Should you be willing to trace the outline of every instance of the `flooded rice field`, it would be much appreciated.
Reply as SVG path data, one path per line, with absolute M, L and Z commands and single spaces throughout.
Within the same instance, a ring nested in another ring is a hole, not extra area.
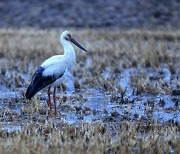
M 86 29 L 82 30 L 74 29 L 70 29 L 73 33 L 89 52 L 84 53 L 75 47 L 77 55 L 77 65 L 74 69 L 73 73 L 67 75 L 66 81 L 58 87 L 57 100 L 58 115 L 56 118 L 49 115 L 49 109 L 47 105 L 47 88 L 40 92 L 30 101 L 25 99 L 25 92 L 27 87 L 36 68 L 40 65 L 42 61 L 55 54 L 62 54 L 63 49 L 59 41 L 59 37 L 63 29 L 46 31 L 30 29 L 12 30 L 14 29 L 0 29 L 0 136 L 2 140 L 0 144 L 0 151 L 5 152 L 11 152 L 15 149 L 19 152 L 24 153 L 39 152 L 37 153 L 58 152 L 81 152 L 88 151 L 93 153 L 93 150 L 100 153 L 112 153 L 120 151 L 125 153 L 134 151 L 146 153 L 155 150 L 159 153 L 165 152 L 175 153 L 179 150 L 180 136 L 180 67 L 180 31 L 175 32 L 171 31 L 147 31 L 131 30 L 123 32 L 117 29 L 111 30 L 96 29 L 92 30 Z M 23 143 L 23 148 L 14 143 Z M 79 143 L 83 140 L 83 146 Z M 38 139 L 42 142 L 37 144 Z M 74 149 L 69 148 L 73 145 Z
M 123 93 L 117 92 L 109 92 L 105 91 L 102 86 L 100 89 L 90 87 L 81 89 L 78 87 L 74 87 L 74 82 L 68 82 L 66 85 L 66 90 L 62 91 L 59 89 L 57 96 L 58 96 L 58 110 L 59 114 L 56 120 L 56 124 L 66 123 L 70 124 L 79 123 L 114 122 L 121 122 L 125 120 L 132 121 L 139 121 L 143 120 L 151 122 L 151 121 L 155 121 L 163 123 L 169 121 L 176 122 L 180 122 L 180 96 L 171 94 L 167 86 L 170 82 L 171 77 L 176 79 L 180 78 L 178 76 L 172 77 L 168 69 L 164 69 L 160 70 L 161 76 L 157 70 L 150 69 L 148 71 L 144 69 L 141 73 L 147 74 L 146 78 L 158 78 L 153 80 L 152 86 L 156 86 L 156 81 L 160 77 L 162 81 L 160 82 L 167 82 L 165 86 L 166 86 L 168 93 L 159 87 L 154 90 L 158 90 L 162 93 L 158 94 L 150 94 L 146 91 L 139 95 L 138 89 L 130 85 L 133 77 L 134 79 L 134 74 L 136 74 L 137 78 L 141 76 L 140 72 L 136 69 L 132 69 L 127 69 L 121 72 L 114 75 L 119 78 L 119 83 L 116 84 L 123 89 Z M 1 110 L 1 120 L 5 125 L 5 129 L 9 130 L 6 125 L 9 120 L 8 127 L 11 123 L 16 130 L 16 124 L 18 124 L 18 128 L 23 125 L 23 123 L 19 124 L 17 122 L 26 122 L 32 118 L 36 119 L 41 121 L 46 119 L 48 116 L 47 96 L 46 89 L 38 94 L 36 98 L 29 102 L 24 98 L 25 87 L 19 88 L 14 88 L 12 92 L 4 87 L 1 90 L 1 102 L 0 106 Z M 80 81 L 77 77 L 75 84 L 80 84 Z M 103 77 L 107 78 L 108 70 Z M 24 81 L 25 83 L 28 79 L 24 77 Z M 171 84 L 172 88 L 176 85 L 172 85 Z M 72 80 L 71 79 L 67 77 L 68 80 Z M 152 91 L 154 93 L 157 91 Z M 14 131 L 12 128 L 10 130 Z

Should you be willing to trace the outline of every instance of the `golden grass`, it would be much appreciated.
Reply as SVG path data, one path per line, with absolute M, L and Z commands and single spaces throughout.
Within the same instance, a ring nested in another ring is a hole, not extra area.
M 146 73 L 143 75 L 132 74 L 130 84 L 137 89 L 138 94 L 144 92 L 149 92 L 155 94 L 162 93 L 171 94 L 172 90 L 168 83 L 161 78 L 158 78 L 156 83 L 152 83 L 151 80 L 144 70 L 149 67 L 154 68 L 154 73 L 160 72 L 161 68 L 165 67 L 170 70 L 171 75 L 178 75 L 180 72 L 180 31 L 161 31 L 133 30 L 121 31 L 117 29 L 70 29 L 75 37 L 85 46 L 88 51 L 86 54 L 76 48 L 77 52 L 77 67 L 73 75 L 82 80 L 80 85 L 79 80 L 75 80 L 75 86 L 81 88 L 86 85 L 89 85 L 94 88 L 98 88 L 100 87 L 110 92 L 120 90 L 119 92 L 125 91 L 121 86 L 117 86 L 114 88 L 119 79 L 116 75 L 126 69 L 131 68 L 136 68 L 139 73 Z M 59 40 L 60 35 L 63 29 L 55 30 L 37 30 L 28 28 L 30 29 L 22 29 L 18 30 L 10 29 L 0 29 L 0 56 L 2 57 L 1 66 L 1 75 L 5 77 L 7 69 L 9 72 L 9 78 L 5 78 L 8 88 L 15 84 L 15 87 L 20 87 L 27 86 L 28 82 L 27 80 L 23 78 L 21 73 L 28 74 L 28 77 L 32 76 L 35 70 L 42 61 L 55 54 L 62 54 L 63 50 Z M 177 78 L 171 78 L 170 82 L 175 86 L 173 87 L 177 89 L 180 87 L 180 83 L 177 76 Z M 106 80 L 102 74 L 103 72 L 107 72 L 107 67 L 110 75 Z M 90 60 L 91 65 L 87 65 L 88 60 Z M 18 73 L 11 73 L 16 70 Z
M 175 32 L 157 31 L 157 32 L 133 30 L 123 32 L 116 29 L 114 30 L 103 30 L 95 29 L 91 30 L 87 29 L 83 30 L 77 30 L 71 29 L 72 32 L 88 50 L 88 55 L 93 58 L 94 65 L 99 64 L 99 65 L 95 67 L 99 70 L 101 67 L 110 66 L 119 66 L 119 62 L 124 68 L 141 65 L 146 66 L 151 66 L 158 67 L 162 63 L 166 63 L 169 67 L 173 67 L 172 65 L 179 61 L 180 54 L 179 49 L 180 31 Z M 61 29 L 58 31 L 52 30 L 48 31 L 44 30 L 24 29 L 17 30 L 9 29 L 0 29 L 0 52 L 1 56 L 11 58 L 22 58 L 23 61 L 29 59 L 31 60 L 35 58 L 39 60 L 37 57 L 44 59 L 52 55 L 62 53 L 62 47 L 59 43 L 59 39 L 60 35 L 63 30 Z M 82 52 L 78 50 L 77 55 L 78 61 L 84 61 L 87 54 L 82 54 Z
M 108 29 L 105 30 L 101 29 L 82 29 L 84 30 L 76 29 L 70 29 L 74 35 L 85 46 L 88 51 L 87 55 L 83 53 L 78 48 L 77 57 L 77 73 L 83 68 L 78 66 L 85 66 L 86 60 L 90 56 L 92 64 L 85 69 L 83 76 L 89 76 L 88 73 L 91 73 L 96 76 L 98 72 L 102 72 L 108 67 L 110 67 L 110 73 L 117 73 L 124 69 L 133 67 L 137 68 L 146 67 L 153 67 L 157 68 L 164 64 L 169 68 L 172 74 L 180 72 L 180 68 L 178 67 L 180 63 L 180 53 L 179 49 L 180 39 L 180 31 L 147 31 L 133 30 L 121 31 L 117 29 L 112 30 Z M 21 30 L 5 29 L 0 29 L 0 53 L 1 57 L 9 58 L 8 64 L 9 63 L 13 64 L 11 66 L 14 67 L 13 62 L 16 57 L 22 64 L 22 69 L 25 73 L 30 62 L 32 62 L 33 66 L 35 66 L 31 73 L 33 73 L 35 68 L 44 60 L 53 55 L 62 53 L 63 49 L 59 42 L 60 33 L 64 30 L 60 29 L 59 31 L 52 30 L 46 31 L 48 30 L 20 29 Z M 87 79 L 88 81 L 91 80 L 93 85 L 95 85 L 97 81 L 93 79 Z M 2 71 L 3 69 L 5 64 L 2 64 Z
M 56 126 L 50 121 L 46 121 L 44 125 L 39 125 L 35 128 L 34 123 L 30 123 L 20 132 L 4 133 L 6 132 L 1 131 L 0 136 L 1 140 L 0 145 L 0 152 L 3 153 L 116 153 L 136 153 L 134 152 L 143 153 L 177 153 L 180 149 L 179 127 L 170 125 L 162 125 L 160 126 L 156 123 L 153 124 L 143 123 L 130 124 L 126 122 L 119 124 L 113 125 L 115 124 L 104 125 L 106 124 L 88 124 L 68 125 Z
M 74 72 L 75 79 L 74 83 L 76 88 L 93 88 L 102 89 L 111 94 L 111 101 L 118 101 L 120 92 L 123 96 L 126 91 L 122 86 L 117 84 L 120 80 L 117 75 L 128 68 L 134 68 L 140 73 L 136 74 L 132 74 L 129 83 L 132 87 L 137 89 L 137 94 L 145 92 L 153 94 L 161 94 L 159 93 L 171 94 L 172 89 L 171 84 L 176 88 L 180 88 L 180 82 L 175 78 L 171 77 L 169 82 L 164 81 L 163 77 L 159 77 L 154 84 L 146 73 L 146 68 L 153 68 L 155 73 L 159 71 L 163 65 L 169 69 L 172 76 L 180 74 L 180 31 L 159 31 L 133 30 L 121 31 L 118 29 L 70 29 L 74 35 L 85 47 L 88 50 L 87 54 L 76 48 L 77 52 L 77 67 Z M 52 118 L 38 123 L 31 121 L 25 121 L 27 122 L 20 132 L 7 132 L 3 130 L 0 131 L 0 153 L 88 153 L 144 153 L 179 153 L 180 136 L 179 123 L 175 123 L 159 124 L 153 121 L 148 123 L 144 121 L 136 122 L 109 123 L 103 124 L 99 123 L 95 124 L 78 124 L 70 125 L 66 124 L 58 125 Z M 59 37 L 63 29 L 55 30 L 38 30 L 37 29 L 0 29 L 0 75 L 2 79 L 0 82 L 11 90 L 16 90 L 16 88 L 25 88 L 29 84 L 28 80 L 40 63 L 47 58 L 55 54 L 59 54 L 63 51 L 62 47 L 59 43 Z M 38 102 L 27 108 L 21 107 L 21 114 L 33 114 L 37 112 L 39 116 L 44 115 L 46 111 Z M 111 76 L 107 78 L 101 74 L 107 71 Z M 90 65 L 87 64 L 89 59 Z M 65 102 L 67 98 L 63 98 Z M 112 113 L 116 116 L 116 112 Z M 23 91 L 20 92 L 24 95 Z

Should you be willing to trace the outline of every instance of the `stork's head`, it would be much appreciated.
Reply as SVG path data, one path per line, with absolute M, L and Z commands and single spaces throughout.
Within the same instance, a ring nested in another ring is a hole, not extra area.
M 64 31 L 61 35 L 61 40 L 65 40 L 66 41 L 71 42 L 81 49 L 87 52 L 85 48 L 84 50 L 84 46 L 83 48 L 82 45 L 74 38 L 72 36 L 68 31 Z

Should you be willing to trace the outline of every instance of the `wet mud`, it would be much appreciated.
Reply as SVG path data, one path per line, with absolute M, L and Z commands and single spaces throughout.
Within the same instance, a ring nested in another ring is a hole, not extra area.
M 72 29 L 75 35 L 79 35 L 79 39 L 88 50 L 87 54 L 77 49 L 77 65 L 72 74 L 67 75 L 66 80 L 58 88 L 57 92 L 58 116 L 55 118 L 49 115 L 49 109 L 47 105 L 47 89 L 41 90 L 31 101 L 25 100 L 25 92 L 31 77 L 38 65 L 45 59 L 55 54 L 62 53 L 62 48 L 58 41 L 60 31 L 38 31 L 35 34 L 33 29 L 11 30 L 1 29 L 0 34 L 2 36 L 0 39 L 1 58 L 0 63 L 0 110 L 1 136 L 5 133 L 23 132 L 28 130 L 29 124 L 33 128 L 43 127 L 44 123 L 51 123 L 56 130 L 60 127 L 65 128 L 69 126 L 76 127 L 86 124 L 91 126 L 104 125 L 107 130 L 111 129 L 127 123 L 128 127 L 141 124 L 138 128 L 157 125 L 160 127 L 166 125 L 170 125 L 178 127 L 180 122 L 180 95 L 178 94 L 180 86 L 180 73 L 179 62 L 180 54 L 179 49 L 180 33 L 168 32 L 141 32 L 137 30 L 124 32 L 115 31 L 111 34 L 104 31 L 90 30 L 85 30 L 81 32 Z M 110 132 L 113 133 L 122 129 L 118 128 Z M 175 134 L 179 133 L 178 129 Z M 177 144 L 179 139 L 177 136 Z
M 180 84 L 179 68 L 176 69 L 171 60 L 173 58 L 179 58 L 179 54 L 172 55 L 169 64 L 162 61 L 162 63 L 152 60 L 146 60 L 145 65 L 151 65 L 149 66 L 143 66 L 142 62 L 139 63 L 134 60 L 129 65 L 130 61 L 125 52 L 119 53 L 108 51 L 101 55 L 105 51 L 91 51 L 91 45 L 87 55 L 77 50 L 77 66 L 74 71 L 74 74 L 68 74 L 66 78 L 67 80 L 59 87 L 58 92 L 57 99 L 59 115 L 57 119 L 58 123 L 64 122 L 70 124 L 87 122 L 91 123 L 100 121 L 103 122 L 120 122 L 125 120 L 134 121 L 139 121 L 143 120 L 150 121 L 165 122 L 169 121 L 176 122 L 180 122 L 179 108 L 180 110 L 180 99 L 179 95 L 172 94 L 174 90 L 178 91 Z M 47 98 L 46 89 L 39 93 L 37 95 L 32 101 L 27 101 L 24 96 L 24 94 L 34 71 L 45 57 L 41 50 L 33 49 L 36 50 L 30 53 L 29 57 L 18 58 L 18 53 L 11 55 L 13 58 L 9 60 L 6 53 L 1 59 L 1 107 L 2 117 L 1 121 L 7 122 L 7 119 L 23 121 L 33 117 L 36 118 L 48 118 L 48 107 L 46 102 Z M 24 42 L 20 39 L 23 37 L 22 30 L 19 34 L 19 41 Z M 105 40 L 101 40 L 102 45 L 112 37 L 111 36 Z M 6 46 L 10 48 L 13 44 L 10 40 Z M 33 39 L 34 37 L 29 35 L 24 39 Z M 3 34 L 8 38 L 10 35 L 8 32 Z M 131 44 L 131 40 L 126 38 L 126 42 Z M 14 48 L 19 48 L 15 41 L 14 43 Z M 8 50 L 8 52 L 13 54 L 13 48 Z M 124 46 L 123 39 L 118 41 Z M 138 40 L 134 45 L 141 43 Z M 53 31 L 50 36 L 55 39 L 53 35 Z M 162 54 L 160 58 L 167 56 Z M 111 61 L 115 60 L 115 66 Z M 153 45 L 156 42 L 149 42 Z M 44 44 L 34 44 L 37 46 Z M 47 53 L 47 55 L 52 55 L 52 53 Z M 0 41 L 9 41 L 4 39 Z M 162 42 L 162 48 L 165 48 Z M 46 35 L 45 31 L 42 35 Z M 39 37 L 35 42 L 39 41 Z M 29 50 L 28 46 L 25 50 Z M 112 52 L 112 56 L 108 53 Z M 154 64 L 147 64 L 154 62 Z M 57 45 L 61 47 L 59 43 Z M 179 46 L 173 47 L 178 48 Z

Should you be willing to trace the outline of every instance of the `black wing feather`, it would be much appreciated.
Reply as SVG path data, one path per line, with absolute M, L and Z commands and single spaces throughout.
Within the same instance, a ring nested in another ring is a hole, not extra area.
M 51 84 L 57 80 L 57 79 L 62 77 L 64 75 L 62 74 L 58 76 L 44 76 L 42 75 L 44 70 L 44 69 L 41 65 L 36 71 L 33 76 L 32 79 L 32 81 L 27 89 L 26 93 L 26 97 L 27 99 L 31 99 L 35 94 L 50 84 Z

